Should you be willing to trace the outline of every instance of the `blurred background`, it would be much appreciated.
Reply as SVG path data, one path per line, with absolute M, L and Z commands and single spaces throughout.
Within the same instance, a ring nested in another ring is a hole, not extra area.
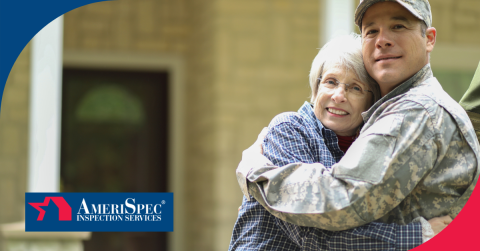
M 297 110 L 310 95 L 308 76 L 311 63 L 319 48 L 332 36 L 357 30 L 352 17 L 359 0 L 245 0 L 241 1 L 219 0 L 192 1 L 188 0 L 118 0 L 87 5 L 67 13 L 57 21 L 60 25 L 58 84 L 42 94 L 32 84 L 41 77 L 34 66 L 36 47 L 30 42 L 19 56 L 9 76 L 3 96 L 0 118 L 0 221 L 5 247 L 27 250 L 34 242 L 48 250 L 120 250 L 227 250 L 242 197 L 234 174 L 243 150 L 252 144 L 263 127 L 278 113 Z M 21 234 L 24 217 L 24 192 L 41 190 L 42 185 L 61 192 L 174 192 L 175 225 L 173 233 L 95 233 L 64 236 L 59 234 L 28 236 Z M 445 90 L 458 101 L 468 87 L 480 58 L 480 0 L 436 0 L 430 2 L 433 15 L 433 25 L 437 30 L 437 44 L 430 58 L 433 71 Z M 32 152 L 45 148 L 42 142 L 48 142 L 49 135 L 56 135 L 52 147 L 53 164 L 49 166 L 48 177 L 39 181 L 34 177 L 42 169 Z M 38 95 L 53 104 L 55 108 L 33 113 L 38 106 Z M 58 126 L 40 126 L 38 119 L 47 116 L 55 116 Z M 43 141 L 33 140 L 42 130 L 48 132 Z

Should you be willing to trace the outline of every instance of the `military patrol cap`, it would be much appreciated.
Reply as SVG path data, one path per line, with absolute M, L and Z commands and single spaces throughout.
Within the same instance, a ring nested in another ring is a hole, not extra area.
M 432 23 L 432 19 L 431 8 L 428 0 L 360 0 L 360 3 L 357 8 L 355 14 L 355 22 L 361 31 L 362 20 L 364 15 L 368 8 L 376 3 L 381 2 L 396 2 L 403 6 L 409 11 L 416 17 L 421 20 L 424 21 L 427 27 L 431 27 Z

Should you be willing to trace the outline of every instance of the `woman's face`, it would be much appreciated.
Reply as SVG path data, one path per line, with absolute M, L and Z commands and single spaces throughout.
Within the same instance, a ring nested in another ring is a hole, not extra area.
M 342 83 L 337 89 L 328 88 L 328 85 L 337 82 L 348 84 L 351 86 L 356 85 L 364 90 L 369 90 L 365 83 L 360 82 L 353 70 L 347 70 L 343 67 L 339 66 L 335 66 L 324 72 L 322 78 L 314 103 L 314 112 L 317 118 L 321 121 L 323 125 L 332 130 L 338 135 L 343 136 L 352 136 L 356 134 L 357 129 L 361 124 L 363 119 L 361 113 L 367 110 L 371 105 L 372 93 L 368 92 L 363 96 L 356 95 L 351 91 L 346 92 L 346 86 Z

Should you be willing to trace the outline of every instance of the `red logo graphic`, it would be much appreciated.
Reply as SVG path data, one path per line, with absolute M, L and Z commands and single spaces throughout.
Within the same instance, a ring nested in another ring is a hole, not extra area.
M 39 217 L 38 215 L 37 221 L 42 221 L 44 217 L 46 211 L 39 207 L 41 206 L 48 206 L 50 199 L 52 200 L 59 209 L 59 220 L 62 221 L 71 221 L 72 219 L 72 212 L 71 208 L 68 203 L 67 203 L 63 197 L 45 197 L 45 199 L 43 203 L 28 203 L 40 212 Z

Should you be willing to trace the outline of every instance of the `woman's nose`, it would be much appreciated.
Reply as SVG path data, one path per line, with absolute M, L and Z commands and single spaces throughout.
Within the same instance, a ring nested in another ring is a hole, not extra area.
M 346 91 L 344 86 L 340 85 L 335 89 L 333 94 L 332 96 L 332 100 L 337 103 L 342 103 L 347 101 L 346 96 Z

